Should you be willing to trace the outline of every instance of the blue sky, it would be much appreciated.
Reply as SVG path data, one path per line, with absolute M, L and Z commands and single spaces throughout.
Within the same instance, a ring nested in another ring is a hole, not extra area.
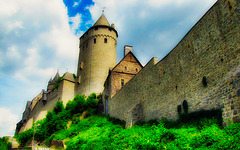
M 118 62 L 123 58 L 123 45 L 132 45 L 134 54 L 144 66 L 152 57 L 158 57 L 159 60 L 165 56 L 181 39 L 191 28 L 207 11 L 217 0 L 120 0 L 66 0 L 62 1 L 58 0 L 53 0 L 49 1 L 45 0 L 1 0 L 0 3 L 0 100 L 0 137 L 6 135 L 13 135 L 16 123 L 20 120 L 27 101 L 31 101 L 42 89 L 46 89 L 48 80 L 56 74 L 57 70 L 62 74 L 67 71 L 72 73 L 76 73 L 77 66 L 79 37 L 99 18 L 102 12 L 102 8 L 106 6 L 105 14 L 110 24 L 114 23 L 119 36 L 118 38 L 117 53 Z

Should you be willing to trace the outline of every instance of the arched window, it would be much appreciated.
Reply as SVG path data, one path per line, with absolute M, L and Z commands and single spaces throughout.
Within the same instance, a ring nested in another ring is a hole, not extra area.
M 104 43 L 107 43 L 107 38 L 105 38 L 104 41 Z

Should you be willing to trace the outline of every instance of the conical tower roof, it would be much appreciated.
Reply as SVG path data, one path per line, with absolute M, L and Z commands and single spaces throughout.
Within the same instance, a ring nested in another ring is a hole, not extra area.
M 110 26 L 110 25 L 104 14 L 103 13 L 93 26 L 102 25 Z

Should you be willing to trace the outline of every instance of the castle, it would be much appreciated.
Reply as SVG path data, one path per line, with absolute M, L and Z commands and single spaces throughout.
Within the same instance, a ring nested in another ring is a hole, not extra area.
M 159 61 L 154 57 L 143 67 L 134 54 L 131 46 L 124 46 L 124 57 L 117 65 L 116 52 L 117 39 L 118 34 L 114 27 L 114 24 L 110 25 L 103 13 L 92 27 L 87 30 L 80 38 L 80 47 L 77 75 L 66 72 L 61 78 L 58 73 L 48 83 L 47 90 L 44 90 L 31 101 L 28 101 L 21 121 L 17 124 L 16 133 L 24 131 L 32 127 L 33 123 L 44 118 L 49 110 L 52 110 L 57 101 L 63 101 L 64 105 L 77 94 L 83 94 L 88 95 L 93 92 L 102 94 L 104 109 L 104 113 L 116 118 L 126 121 L 126 126 L 132 126 L 136 121 L 141 120 L 146 121 L 152 119 L 160 119 L 165 116 L 168 119 L 177 119 L 178 113 L 182 113 L 183 103 L 187 103 L 188 107 L 188 112 L 192 112 L 200 110 L 222 109 L 224 125 L 227 125 L 229 121 L 236 122 L 240 122 L 240 48 L 239 41 L 240 37 L 239 28 L 240 13 L 239 0 L 218 0 L 212 7 L 184 37 L 173 49 L 169 54 Z

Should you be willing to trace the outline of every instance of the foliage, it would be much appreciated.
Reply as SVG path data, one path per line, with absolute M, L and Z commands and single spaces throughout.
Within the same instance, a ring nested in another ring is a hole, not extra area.
M 73 78 L 76 79 L 77 78 L 75 74 L 73 72 Z
M 52 134 L 53 134 L 59 131 L 67 128 L 67 125 L 70 119 L 71 120 L 75 119 L 74 117 L 79 116 L 78 114 L 80 114 L 87 110 L 92 111 L 93 115 L 98 105 L 98 100 L 94 99 L 96 98 L 96 94 L 92 93 L 87 99 L 87 102 L 85 99 L 87 98 L 83 95 L 76 95 L 72 101 L 70 101 L 66 104 L 66 108 L 65 109 L 61 100 L 61 102 L 57 102 L 54 108 L 53 107 L 53 111 L 49 111 L 44 119 L 33 124 L 32 128 L 24 132 L 22 132 L 15 136 L 21 145 L 25 145 L 29 139 L 30 141 L 33 136 L 33 131 L 34 133 L 34 139 L 38 141 L 42 141 L 47 140 L 51 141 Z M 76 119 L 76 122 L 77 122 L 81 121 L 78 119 Z
M 10 141 L 9 143 L 9 138 L 7 137 L 3 137 L 1 138 L 0 136 L 0 149 L 3 150 L 11 150 L 12 143 Z
M 72 100 L 74 101 L 69 101 L 66 105 L 66 109 L 70 114 L 71 115 L 77 114 L 78 113 L 82 113 L 85 109 L 86 111 L 86 105 L 85 96 L 83 95 L 76 95 L 74 99 Z
M 98 100 L 96 99 L 97 97 L 95 93 L 93 93 L 89 95 L 87 99 L 86 104 L 87 110 L 90 115 L 92 115 L 96 113 L 98 105 Z
M 27 142 L 31 140 L 33 136 L 33 129 L 29 129 L 24 132 L 22 132 L 14 136 L 15 139 L 16 137 L 18 144 L 19 142 L 21 146 L 25 146 Z
M 57 114 L 60 112 L 62 112 L 64 108 L 63 103 L 62 101 L 58 102 L 57 102 L 53 110 L 54 113 Z
M 178 120 L 168 120 L 164 117 L 160 122 L 156 120 L 151 120 L 145 123 L 143 122 L 139 122 L 133 127 L 126 129 L 124 128 L 125 122 L 108 116 L 92 115 L 84 119 L 81 118 L 81 113 L 91 110 L 95 110 L 97 107 L 98 98 L 96 98 L 96 94 L 91 94 L 86 100 L 85 96 L 76 96 L 73 101 L 69 101 L 64 109 L 61 111 L 48 112 L 48 113 L 45 119 L 34 124 L 36 133 L 35 134 L 36 139 L 40 141 L 45 141 L 45 143 L 51 143 L 52 140 L 64 140 L 68 150 L 77 149 L 123 149 L 161 149 L 176 150 L 189 149 L 238 149 L 240 146 L 239 139 L 240 141 L 240 123 L 236 123 L 222 129 L 221 110 L 202 111 L 180 115 Z M 27 135 L 32 135 L 33 128 L 30 134 L 23 132 L 17 135 L 21 139 Z M 25 138 L 25 141 L 29 140 L 31 137 Z M 61 108 L 59 104 L 55 108 Z

